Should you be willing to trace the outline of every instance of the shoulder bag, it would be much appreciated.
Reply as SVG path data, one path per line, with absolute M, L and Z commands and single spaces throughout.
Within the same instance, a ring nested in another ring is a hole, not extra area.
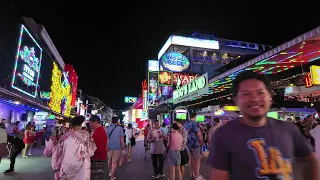
M 116 125 L 112 130 L 109 135 L 109 137 L 108 135 L 109 139 L 115 129 L 118 125 Z

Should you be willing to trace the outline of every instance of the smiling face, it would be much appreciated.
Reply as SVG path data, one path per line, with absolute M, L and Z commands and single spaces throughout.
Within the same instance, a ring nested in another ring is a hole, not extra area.
M 249 80 L 242 81 L 239 85 L 238 93 L 234 99 L 237 105 L 240 109 L 244 116 L 245 116 L 253 121 L 257 121 L 261 120 L 262 117 L 266 116 L 266 115 L 270 108 L 271 104 L 271 95 L 270 93 L 263 82 L 256 79 L 247 79 Z

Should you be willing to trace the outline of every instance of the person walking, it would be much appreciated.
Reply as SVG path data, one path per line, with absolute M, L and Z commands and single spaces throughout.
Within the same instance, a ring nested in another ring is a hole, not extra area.
M 108 143 L 107 157 L 108 155 L 108 163 L 109 171 L 110 171 L 109 175 L 111 178 L 111 180 L 115 180 L 116 179 L 115 174 L 118 164 L 119 160 L 120 160 L 121 154 L 125 147 L 124 136 L 123 128 L 122 127 L 118 125 L 118 118 L 116 117 L 112 117 L 112 125 L 107 128 Z
M 208 135 L 208 139 L 209 153 L 211 149 L 212 139 L 212 138 L 215 132 L 220 126 L 221 120 L 217 117 L 216 117 L 212 120 L 214 121 L 214 125 L 209 129 Z
M 180 152 L 183 140 L 182 135 L 178 132 L 180 128 L 179 127 L 175 122 L 171 127 L 171 133 L 168 137 L 168 151 L 166 157 L 167 163 L 169 164 L 170 168 L 170 180 L 175 180 L 176 174 L 177 172 L 178 179 L 181 180 L 183 179 L 181 172 L 180 166 L 181 162 L 181 156 Z
M 152 179 L 160 178 L 165 177 L 164 173 L 163 172 L 164 159 L 163 155 L 165 151 L 165 147 L 163 141 L 163 135 L 160 129 L 159 121 L 158 120 L 154 120 L 153 123 L 153 129 L 150 130 L 148 134 L 147 140 L 150 144 L 150 151 L 152 159 L 152 162 L 154 170 L 154 174 L 152 177 Z
M 145 159 L 147 155 L 147 153 L 150 149 L 150 144 L 147 140 L 147 137 L 149 132 L 151 128 L 150 124 L 146 124 L 148 125 L 146 126 L 143 132 L 144 134 L 144 140 L 145 154 Z
M 197 122 L 196 121 L 196 113 L 191 113 L 190 116 L 190 120 L 187 121 L 184 125 L 185 129 L 188 131 L 187 148 L 189 154 L 190 160 L 189 158 L 190 172 L 190 177 L 191 179 L 200 180 L 204 180 L 203 176 L 200 175 L 200 162 L 202 155 L 202 148 L 204 145 L 204 143 L 200 128 Z
M 14 128 L 13 133 L 12 139 L 10 139 L 10 143 L 12 147 L 11 147 L 9 155 L 10 163 L 10 168 L 5 171 L 4 172 L 5 175 L 9 175 L 15 173 L 14 169 L 16 160 L 16 157 L 21 153 L 25 146 L 24 142 L 23 141 L 24 135 L 23 131 L 20 131 L 18 127 L 20 122 L 18 120 L 15 124 Z
M 165 125 L 164 121 L 160 129 L 163 135 L 164 139 L 164 144 L 167 149 L 168 140 L 167 142 L 168 128 L 166 127 L 166 123 Z
M 187 151 L 186 148 L 187 144 L 186 146 L 188 136 L 188 132 L 187 131 L 183 126 L 182 121 L 178 119 L 176 119 L 175 122 L 178 126 L 179 128 L 178 132 L 182 135 L 182 142 L 180 152 L 181 159 L 180 168 L 181 173 L 182 177 L 184 177 L 185 171 L 185 167 L 189 162 L 189 156 Z
M 309 164 L 308 173 L 311 176 L 306 180 L 320 180 L 319 171 L 317 158 L 311 146 L 303 135 L 293 123 L 282 121 L 266 117 L 272 104 L 271 88 L 271 83 L 267 76 L 250 71 L 245 71 L 237 75 L 233 83 L 231 91 L 234 101 L 239 108 L 243 116 L 227 123 L 217 129 L 214 134 L 212 141 L 212 152 L 210 152 L 208 159 L 208 163 L 211 167 L 210 180 L 254 180 L 258 179 L 283 180 L 290 180 L 294 179 L 293 171 L 298 170 L 293 168 L 293 163 L 297 158 L 301 158 Z M 302 180 L 305 178 L 294 178 Z
M 131 161 L 132 155 L 132 147 L 136 144 L 132 144 L 132 138 L 135 138 L 135 132 L 133 128 L 131 123 L 129 123 L 127 128 L 125 130 L 126 143 L 128 151 L 128 161 Z
M 85 119 L 83 116 L 77 116 L 72 119 L 70 123 L 72 128 L 69 132 L 65 132 L 60 129 L 59 132 L 54 132 L 49 143 L 53 143 L 47 145 L 45 151 L 45 155 L 52 154 L 52 166 L 55 173 L 55 180 L 59 180 L 63 179 L 68 180 L 90 180 L 91 176 L 91 168 L 90 170 L 91 163 L 90 159 L 94 154 L 97 148 L 93 140 L 88 132 L 82 129 L 82 124 Z M 58 137 L 63 134 L 60 138 Z
M 25 147 L 22 152 L 22 157 L 27 157 L 32 155 L 31 152 L 33 145 L 35 142 L 35 137 L 36 135 L 35 128 L 30 125 L 27 125 L 26 129 L 25 130 L 23 141 L 25 145 Z M 29 151 L 28 156 L 26 156 L 26 152 L 28 147 L 29 147 Z
M 91 115 L 90 120 L 89 118 L 90 127 L 90 131 L 93 130 L 93 134 L 92 137 L 95 143 L 97 148 L 94 153 L 94 154 L 91 158 L 91 180 L 103 180 L 104 178 L 104 172 L 107 156 L 107 141 L 108 141 L 106 132 L 105 128 L 101 125 L 100 118 L 99 116 L 95 115 Z M 89 134 L 90 134 L 88 130 L 86 130 Z

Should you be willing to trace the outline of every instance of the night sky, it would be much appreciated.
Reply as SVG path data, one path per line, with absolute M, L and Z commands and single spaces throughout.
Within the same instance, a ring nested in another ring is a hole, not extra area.
M 178 1 L 181 3 L 175 3 L 171 1 L 145 1 L 149 4 L 139 1 L 135 2 L 129 1 L 102 1 L 98 4 L 93 1 L 72 1 L 74 2 L 54 0 L 55 1 L 21 1 L 12 3 L 17 10 L 23 15 L 32 17 L 39 23 L 44 25 L 65 62 L 74 65 L 79 77 L 79 87 L 87 93 L 100 99 L 114 109 L 121 109 L 127 106 L 123 102 L 125 96 L 137 96 L 141 91 L 141 81 L 146 78 L 146 66 L 147 60 L 156 58 L 159 50 L 171 34 L 189 36 L 192 32 L 196 32 L 213 34 L 217 37 L 258 43 L 276 46 L 320 25 L 319 11 L 320 5 L 316 0 L 311 0 L 299 3 L 295 1 L 288 4 L 278 1 L 262 4 L 260 0 L 253 4 L 247 4 L 242 1 L 235 3 L 226 0 L 224 4 L 219 1 Z

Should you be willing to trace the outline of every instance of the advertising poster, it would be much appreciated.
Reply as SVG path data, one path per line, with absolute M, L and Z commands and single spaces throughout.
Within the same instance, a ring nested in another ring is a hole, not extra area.
M 150 94 L 149 92 L 148 97 L 148 106 L 156 106 L 157 105 L 156 102 L 157 98 L 157 94 Z
M 172 86 L 173 82 L 172 72 L 168 71 L 159 71 L 159 86 Z
M 42 49 L 40 46 L 28 31 L 23 24 L 21 28 L 19 40 L 15 62 L 12 81 L 12 88 L 17 90 L 34 98 L 37 96 L 37 90 L 40 73 L 42 54 Z
M 149 79 L 148 77 L 149 81 L 149 88 L 148 92 L 149 94 L 152 93 L 156 94 L 157 93 L 158 83 L 158 72 L 149 72 Z

